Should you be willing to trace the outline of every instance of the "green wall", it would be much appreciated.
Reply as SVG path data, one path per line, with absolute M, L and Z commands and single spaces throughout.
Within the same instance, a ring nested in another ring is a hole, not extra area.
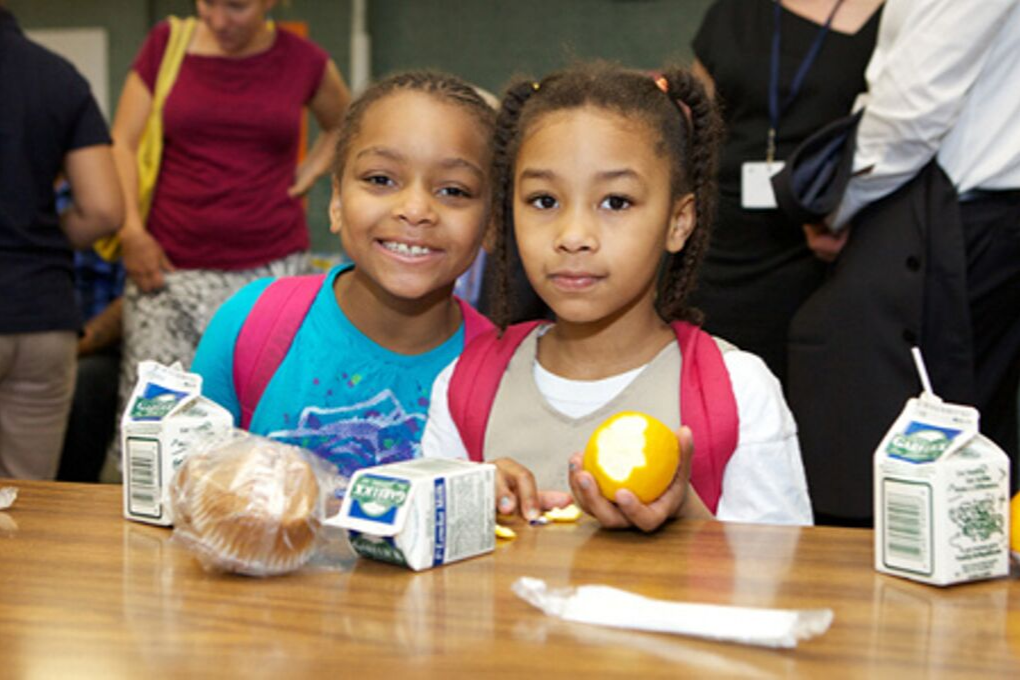
M 578 59 L 607 58 L 638 68 L 654 68 L 667 63 L 689 63 L 690 41 L 710 0 L 367 0 L 372 44 L 372 72 L 377 76 L 400 69 L 430 67 L 454 72 L 496 93 L 515 75 L 538 76 Z M 105 27 L 109 33 L 111 99 L 110 110 L 114 109 L 119 90 L 135 54 L 151 24 L 168 14 L 188 14 L 193 6 L 192 0 L 7 0 L 7 4 L 24 28 Z M 277 19 L 307 21 L 311 38 L 329 52 L 343 73 L 348 73 L 351 0 L 281 0 L 273 13 Z M 309 217 L 314 250 L 332 252 L 339 250 L 335 239 L 329 232 L 326 211 L 330 187 L 322 180 L 310 194 Z
M 411 67 L 429 66 L 453 71 L 497 93 L 513 75 L 539 76 L 578 59 L 600 58 L 611 59 L 632 67 L 653 69 L 668 63 L 687 63 L 691 60 L 690 43 L 710 0 L 369 0 L 374 75 Z

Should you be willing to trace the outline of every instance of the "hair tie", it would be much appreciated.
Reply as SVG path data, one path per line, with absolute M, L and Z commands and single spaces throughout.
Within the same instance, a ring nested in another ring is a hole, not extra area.
M 685 102 L 680 99 L 675 99 L 676 103 L 681 110 L 688 124 L 693 127 L 692 112 L 690 107 Z

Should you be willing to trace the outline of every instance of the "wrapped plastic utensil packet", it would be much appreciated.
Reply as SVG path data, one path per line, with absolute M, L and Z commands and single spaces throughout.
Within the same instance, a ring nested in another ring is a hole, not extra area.
M 789 610 L 688 603 L 653 599 L 607 586 L 597 585 L 550 589 L 543 580 L 522 576 L 511 586 L 514 593 L 546 614 L 569 621 L 605 626 L 676 634 L 722 641 L 776 648 L 793 648 L 800 642 L 826 632 L 834 619 L 831 609 L 803 610 Z

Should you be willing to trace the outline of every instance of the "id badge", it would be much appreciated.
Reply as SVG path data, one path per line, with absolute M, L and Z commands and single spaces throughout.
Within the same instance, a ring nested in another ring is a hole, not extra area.
M 772 177 L 783 169 L 785 163 L 781 161 L 746 162 L 742 163 L 741 184 L 741 206 L 746 209 L 776 209 L 777 205 L 771 181 Z

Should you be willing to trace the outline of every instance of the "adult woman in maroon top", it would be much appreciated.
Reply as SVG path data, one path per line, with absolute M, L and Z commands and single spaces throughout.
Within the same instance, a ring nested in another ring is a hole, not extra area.
M 308 232 L 301 197 L 329 169 L 340 124 L 350 96 L 337 67 L 321 48 L 286 31 L 276 30 L 266 17 L 276 0 L 196 0 L 198 22 L 163 112 L 164 142 L 159 176 L 147 222 L 141 222 L 135 157 L 152 104 L 155 81 L 169 37 L 169 24 L 163 21 L 151 31 L 136 58 L 124 86 L 113 125 L 114 153 L 127 201 L 126 220 L 120 232 L 128 283 L 125 293 L 125 333 L 120 392 L 122 405 L 134 384 L 138 360 L 180 361 L 188 367 L 204 327 L 221 302 L 246 283 L 264 276 L 298 274 L 307 267 Z M 302 108 L 312 111 L 322 131 L 302 163 L 297 165 Z

